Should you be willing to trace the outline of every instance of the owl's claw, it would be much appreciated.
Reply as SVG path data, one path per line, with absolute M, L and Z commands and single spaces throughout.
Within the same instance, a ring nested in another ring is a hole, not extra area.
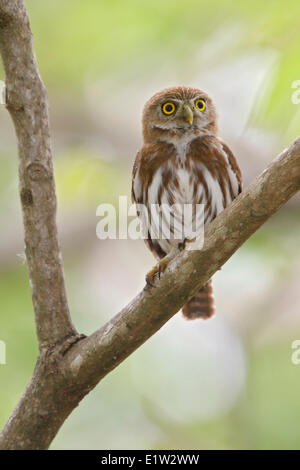
M 162 265 L 158 264 L 158 277 L 159 281 L 161 277 L 161 266 Z
M 151 282 L 149 277 L 147 273 L 147 275 L 145 277 L 146 284 L 151 287 L 155 287 L 154 286 Z
M 180 242 L 178 244 L 178 246 L 177 244 L 179 250 L 182 251 L 185 249 L 186 244 L 188 240 L 189 239 L 185 238 Z
M 158 262 L 147 274 L 145 278 L 146 284 L 151 287 L 155 287 L 153 283 L 155 279 L 156 275 L 160 281 L 161 277 L 161 274 L 164 272 L 172 258 L 172 253 L 176 253 L 176 249 L 175 249 Z M 194 240 L 187 239 L 189 238 L 184 238 L 182 241 L 177 244 L 177 249 L 181 251 L 185 249 L 187 243 Z
M 168 257 L 165 257 L 150 270 L 147 274 L 145 278 L 147 286 L 154 287 L 153 281 L 154 281 L 156 274 L 157 276 L 160 281 L 161 275 L 165 270 L 167 267 L 170 260 Z

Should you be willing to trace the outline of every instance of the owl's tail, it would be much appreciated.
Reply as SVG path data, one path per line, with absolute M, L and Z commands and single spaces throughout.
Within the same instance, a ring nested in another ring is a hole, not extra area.
M 199 318 L 206 319 L 210 318 L 214 314 L 215 310 L 215 306 L 213 294 L 212 282 L 210 279 L 204 287 L 200 289 L 198 293 L 188 302 L 182 307 L 182 312 L 185 318 L 191 320 Z

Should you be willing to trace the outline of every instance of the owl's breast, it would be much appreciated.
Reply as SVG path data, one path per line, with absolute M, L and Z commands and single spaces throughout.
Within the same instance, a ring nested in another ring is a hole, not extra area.
M 240 190 L 239 177 L 232 165 L 232 158 L 227 147 L 216 139 L 209 139 L 204 138 L 194 140 L 181 147 L 175 144 L 167 159 L 160 157 L 165 152 L 159 152 L 152 161 L 153 165 L 147 175 L 147 181 L 135 186 L 136 190 L 143 191 L 143 200 L 147 207 L 147 211 L 152 215 L 147 219 L 151 221 L 152 229 L 151 238 L 159 239 L 159 245 L 166 254 L 173 243 L 168 236 L 161 236 L 170 232 L 170 214 L 174 224 L 180 225 L 182 219 L 181 215 L 187 209 L 188 217 L 184 216 L 183 222 L 185 238 L 194 238 L 188 236 L 190 227 L 199 226 L 199 232 L 227 207 Z M 173 236 L 174 229 L 172 225 L 171 230 Z M 136 181 L 138 181 L 138 172 Z
M 162 194 L 162 203 L 177 204 L 198 204 L 202 202 L 203 196 L 203 188 L 197 180 L 196 175 L 188 168 L 184 166 L 179 167 L 174 165 L 170 170 L 170 176 L 166 179 L 163 193 Z
M 149 209 L 153 205 L 158 206 L 163 216 L 163 220 L 169 220 L 168 218 L 170 211 L 169 207 L 174 207 L 173 211 L 178 219 L 178 212 L 186 213 L 190 210 L 194 216 L 189 216 L 184 222 L 186 226 L 194 223 L 196 217 L 201 218 L 203 213 L 203 222 L 205 225 L 212 221 L 226 206 L 226 198 L 220 180 L 201 162 L 190 162 L 185 165 L 178 165 L 170 163 L 164 167 L 158 168 L 148 189 L 147 199 Z
M 200 203 L 202 198 L 202 191 L 196 176 L 187 168 L 183 167 L 179 167 L 170 163 L 163 167 L 159 167 L 153 176 L 152 180 L 147 189 L 146 201 L 147 200 L 149 204 L 169 204 L 167 205 L 179 204 Z

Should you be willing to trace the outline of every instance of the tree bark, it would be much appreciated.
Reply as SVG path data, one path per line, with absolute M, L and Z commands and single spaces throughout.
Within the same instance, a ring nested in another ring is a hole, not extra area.
M 19 183 L 25 233 L 25 247 L 34 307 L 37 332 L 40 348 L 52 346 L 68 337 L 76 334 L 70 318 L 65 288 L 61 257 L 58 244 L 56 224 L 56 200 L 50 138 L 48 108 L 46 91 L 38 71 L 32 45 L 32 36 L 27 15 L 23 1 L 0 0 L 0 50 L 5 72 L 6 90 L 6 106 L 13 120 L 18 140 L 19 160 Z
M 38 71 L 32 47 L 32 36 L 23 0 L 0 0 L 0 51 L 5 71 L 7 95 L 7 106 L 15 126 L 19 150 L 19 167 L 20 193 L 24 224 L 26 252 L 40 352 L 32 379 L 0 436 L 0 449 L 47 449 L 63 423 L 80 401 L 98 382 L 151 336 L 180 309 L 263 223 L 300 189 L 300 138 L 280 154 L 260 176 L 220 215 L 206 229 L 203 249 L 196 251 L 186 251 L 174 255 L 161 280 L 156 280 L 153 288 L 147 286 L 132 302 L 100 329 L 85 339 L 78 334 L 71 322 L 65 290 L 63 270 L 56 229 L 56 201 L 50 142 L 48 108 L 46 92 Z

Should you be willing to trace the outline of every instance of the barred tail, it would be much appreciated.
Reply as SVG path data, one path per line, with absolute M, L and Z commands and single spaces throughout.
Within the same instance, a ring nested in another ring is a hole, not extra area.
M 215 310 L 215 306 L 213 294 L 212 282 L 210 279 L 204 287 L 200 289 L 198 293 L 188 302 L 182 307 L 182 312 L 185 318 L 192 320 L 192 319 L 201 318 L 205 319 L 209 318 L 214 314 Z

